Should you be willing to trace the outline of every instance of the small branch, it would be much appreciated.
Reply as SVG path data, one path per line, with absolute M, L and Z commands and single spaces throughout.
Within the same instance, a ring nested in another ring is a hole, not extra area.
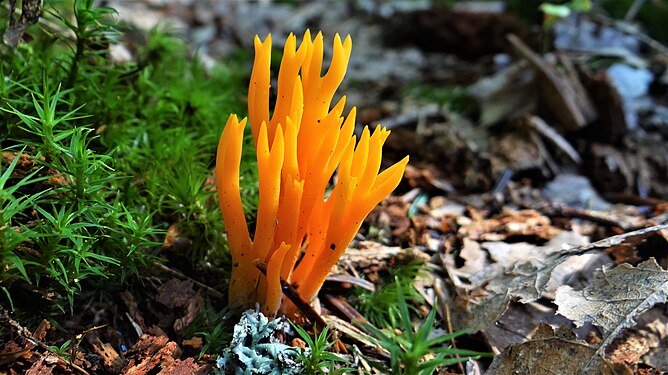
M 624 18 L 624 21 L 629 22 L 633 21 L 637 15 L 637 14 L 642 7 L 646 1 L 647 0 L 635 0 L 631 5 L 628 10 Z
M 324 328 L 328 325 L 321 315 L 316 312 L 311 305 L 302 298 L 297 290 L 281 277 L 280 279 L 282 292 L 304 315 L 310 322 Z M 347 350 L 341 341 L 340 341 L 333 332 L 333 337 L 335 341 L 336 348 L 346 354 L 347 354 Z M 266 264 L 258 262 L 257 261 L 256 266 L 262 274 L 266 276 L 267 268 Z
M 11 318 L 9 312 L 0 306 L 0 321 L 6 321 L 8 325 L 14 329 L 17 333 L 20 336 L 32 344 L 39 347 L 59 359 L 64 363 L 83 374 L 87 375 L 89 374 L 86 370 L 70 361 L 68 361 L 61 357 L 40 340 L 33 336 L 33 334 L 26 328 L 22 326 L 16 321 Z
M 553 128 L 546 123 L 542 118 L 535 116 L 528 116 L 525 123 L 551 141 L 554 145 L 558 147 L 577 164 L 582 164 L 582 159 L 579 154 L 571 144 L 560 134 Z
M 203 283 L 189 277 L 189 276 L 185 275 L 178 271 L 172 269 L 162 264 L 157 262 L 153 262 L 152 265 L 169 274 L 175 277 L 192 281 L 194 284 L 203 289 L 211 296 L 221 300 L 225 300 L 225 296 L 218 291 Z
M 301 297 L 296 289 L 295 289 L 281 277 L 280 281 L 283 294 L 301 311 L 308 320 L 323 327 L 327 326 L 327 324 L 321 316 L 314 310 L 312 306 Z M 259 262 L 255 265 L 265 277 L 267 270 L 267 265 Z

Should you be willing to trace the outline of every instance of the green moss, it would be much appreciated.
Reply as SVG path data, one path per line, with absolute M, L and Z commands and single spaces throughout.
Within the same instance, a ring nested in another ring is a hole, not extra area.
M 0 302 L 18 308 L 12 297 L 29 285 L 53 296 L 53 303 L 60 311 L 71 310 L 81 295 L 100 295 L 98 288 L 121 288 L 138 275 L 143 266 L 158 260 L 156 256 L 169 225 L 175 225 L 191 243 L 183 257 L 195 268 L 202 268 L 208 258 L 217 259 L 218 272 L 228 268 L 223 226 L 212 182 L 216 146 L 226 118 L 231 113 L 242 113 L 245 89 L 240 61 L 233 59 L 208 70 L 188 53 L 185 43 L 163 29 L 150 31 L 145 43 L 137 46 L 135 62 L 110 61 L 109 46 L 119 42 L 124 26 L 114 22 L 115 10 L 107 8 L 95 8 L 91 0 L 74 1 L 46 3 L 42 22 L 28 29 L 26 40 L 15 49 L 5 45 L 0 46 L 0 142 L 4 156 L 0 172 L 6 187 L 0 197 L 0 238 L 4 239 L 0 248 Z M 257 204 L 257 185 L 253 154 L 246 153 L 242 163 L 244 204 L 250 208 Z

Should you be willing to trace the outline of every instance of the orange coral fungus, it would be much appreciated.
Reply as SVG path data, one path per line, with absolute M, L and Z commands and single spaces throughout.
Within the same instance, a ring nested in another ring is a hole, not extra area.
M 308 30 L 298 48 L 295 36 L 291 34 L 286 41 L 278 78 L 277 99 L 271 118 L 269 107 L 271 34 L 263 41 L 255 36 L 255 57 L 248 96 L 249 117 L 257 154 L 259 181 L 259 203 L 255 233 L 252 241 L 246 224 L 239 191 L 239 166 L 246 119 L 239 121 L 235 114 L 230 116 L 219 142 L 216 166 L 216 176 L 219 198 L 233 260 L 233 267 L 229 291 L 230 305 L 235 308 L 247 308 L 259 303 L 264 313 L 274 317 L 280 308 L 282 313 L 292 313 L 289 303 L 282 303 L 281 278 L 291 283 L 305 300 L 310 301 L 315 297 L 331 268 L 338 260 L 355 235 L 367 214 L 398 185 L 408 161 L 408 156 L 379 174 L 383 144 L 390 132 L 379 126 L 372 132 L 365 126 L 358 143 L 354 134 L 355 107 L 343 118 L 345 96 L 332 107 L 332 97 L 344 77 L 352 47 L 351 38 L 347 37 L 343 43 L 337 34 L 333 44 L 333 57 L 326 74 L 321 76 L 323 57 L 323 38 L 320 32 L 313 40 Z M 338 168 L 336 185 L 328 192 L 327 185 Z M 266 276 L 260 275 L 255 262 L 266 263 Z

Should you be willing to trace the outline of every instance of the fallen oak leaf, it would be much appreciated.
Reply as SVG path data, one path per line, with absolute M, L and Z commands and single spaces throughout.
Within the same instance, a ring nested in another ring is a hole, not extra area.
M 572 247 L 567 245 L 562 249 L 547 256 L 542 264 L 535 265 L 529 262 L 515 265 L 512 269 L 506 272 L 507 279 L 503 278 L 502 284 L 508 286 L 508 292 L 511 296 L 519 298 L 521 303 L 525 303 L 532 302 L 540 298 L 553 270 L 570 256 L 581 255 L 596 250 L 601 250 L 627 243 L 635 244 L 643 240 L 654 233 L 668 227 L 668 225 L 658 225 L 614 236 L 582 246 Z
M 555 331 L 552 327 L 546 324 L 541 324 L 532 335 L 531 339 L 525 342 L 507 347 L 501 355 L 495 357 L 492 364 L 485 374 L 489 375 L 522 374 L 530 375 L 535 374 L 587 374 L 610 373 L 609 365 L 604 362 L 598 362 L 600 368 L 583 371 L 584 367 L 593 359 L 597 358 L 596 349 L 585 342 L 576 339 L 575 334 L 567 328 L 562 327 Z
M 593 251 L 606 249 L 624 244 L 634 246 L 648 237 L 668 227 L 668 224 L 662 224 L 614 236 L 581 246 L 571 246 L 564 244 L 561 249 L 551 252 L 542 259 L 530 259 L 526 262 L 513 264 L 491 273 L 490 277 L 484 277 L 489 282 L 484 288 L 483 292 L 487 294 L 482 300 L 472 301 L 466 301 L 469 317 L 465 324 L 478 329 L 483 329 L 494 323 L 505 311 L 510 300 L 516 300 L 524 304 L 535 301 L 541 298 L 555 268 L 572 256 L 587 254 Z M 484 281 L 480 280 L 478 285 L 482 285 Z
M 635 325 L 634 317 L 658 303 L 666 302 L 668 298 L 668 271 L 663 270 L 657 263 L 656 259 L 652 258 L 634 267 L 627 263 L 622 264 L 616 267 L 605 266 L 596 272 L 594 282 L 582 290 L 576 290 L 566 285 L 558 287 L 555 302 L 559 306 L 558 313 L 574 321 L 577 327 L 589 322 L 602 329 L 604 335 Z
M 577 291 L 569 286 L 562 286 L 558 288 L 556 293 L 555 304 L 559 306 L 558 313 L 572 320 L 579 327 L 586 323 L 591 323 L 602 330 L 604 338 L 597 350 L 597 354 L 601 353 L 614 338 L 624 329 L 636 325 L 634 318 L 658 303 L 664 303 L 668 301 L 668 271 L 663 270 L 657 263 L 655 259 L 651 258 L 635 267 L 627 263 L 622 264 L 613 268 L 606 266 L 596 272 L 594 282 L 582 290 Z

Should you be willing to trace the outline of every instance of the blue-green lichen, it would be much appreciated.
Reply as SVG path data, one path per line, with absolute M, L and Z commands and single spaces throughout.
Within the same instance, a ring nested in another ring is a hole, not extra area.
M 270 322 L 262 313 L 252 310 L 248 310 L 243 313 L 241 318 L 234 328 L 233 338 L 228 348 L 224 349 L 217 361 L 218 373 L 240 375 L 250 375 L 259 374 L 266 375 L 299 374 L 303 372 L 303 366 L 295 349 L 283 343 L 279 340 L 289 328 L 287 321 L 284 317 L 278 318 Z

